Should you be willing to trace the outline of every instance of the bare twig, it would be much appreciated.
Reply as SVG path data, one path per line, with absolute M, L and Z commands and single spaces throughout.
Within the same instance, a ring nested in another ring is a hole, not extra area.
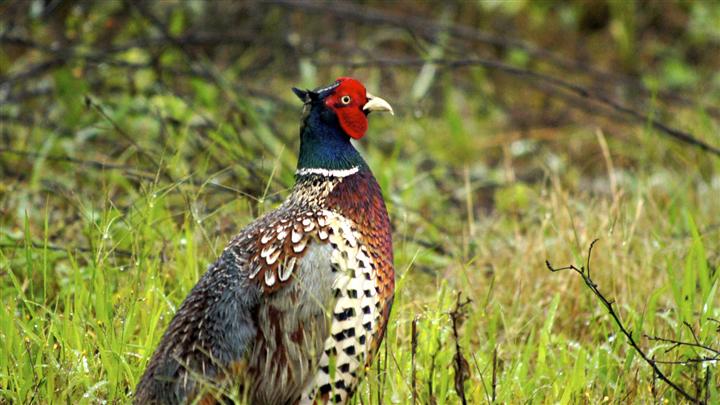
M 67 246 L 69 247 L 34 242 L 30 244 L 31 248 L 40 250 L 41 249 L 64 252 L 75 251 L 86 253 L 96 253 L 96 249 L 88 247 L 76 246 Z M 14 244 L 10 243 L 0 243 L 0 248 L 9 249 L 24 249 L 28 247 L 28 245 L 23 243 Z M 113 249 L 111 253 L 124 257 L 132 257 L 132 252 L 119 249 Z
M 685 365 L 697 363 L 704 363 L 708 362 L 709 363 L 718 362 L 720 359 L 720 357 L 715 356 L 713 357 L 709 357 L 691 358 L 684 360 L 653 360 L 657 363 L 660 364 L 681 365 Z
M 598 299 L 606 309 L 616 325 L 631 346 L 652 369 L 656 376 L 665 383 L 686 399 L 694 403 L 704 403 L 702 400 L 690 394 L 684 389 L 676 383 L 669 379 L 658 366 L 656 361 L 648 356 L 639 346 L 635 340 L 632 333 L 626 327 L 613 307 L 614 302 L 606 298 L 599 290 L 598 285 L 590 278 L 590 263 L 593 247 L 599 239 L 594 239 L 590 245 L 586 265 L 578 268 L 572 264 L 564 267 L 557 268 L 552 266 L 550 262 L 546 260 L 546 266 L 552 272 L 557 272 L 565 270 L 571 270 L 581 276 L 585 284 Z
M 194 32 L 176 37 L 176 41 L 188 46 L 202 46 L 235 45 L 242 43 L 251 42 L 257 40 L 257 33 L 251 32 L 248 29 L 247 32 L 233 33 L 212 33 Z M 103 50 L 108 54 L 114 54 L 145 46 L 163 46 L 167 45 L 167 38 L 161 36 L 159 37 L 151 37 L 140 40 L 131 40 L 117 45 L 113 45 Z M 54 48 L 25 37 L 14 35 L 5 34 L 0 37 L 0 44 L 7 44 L 29 48 L 40 51 L 47 54 L 56 54 L 58 50 Z
M 416 364 L 417 340 L 418 336 L 417 327 L 417 323 L 420 316 L 415 316 L 412 322 L 411 341 L 411 376 L 412 396 L 412 400 L 413 404 L 417 404 L 417 393 L 416 370 Z
M 703 344 L 698 341 L 694 342 L 689 342 L 681 341 L 669 338 L 664 338 L 662 337 L 645 335 L 649 340 L 658 341 L 672 344 L 672 346 L 664 351 L 667 353 L 679 347 L 683 346 L 694 347 L 702 349 L 710 352 L 716 355 L 716 359 L 720 354 L 720 350 L 711 347 Z
M 141 178 L 150 179 L 154 177 L 152 174 L 141 171 L 131 166 L 94 160 L 76 158 L 68 156 L 61 156 L 45 155 L 41 153 L 23 150 L 17 150 L 8 148 L 0 147 L 0 153 L 12 154 L 18 156 L 29 157 L 75 164 L 105 170 L 120 170 Z
M 463 405 L 467 405 L 467 402 L 464 385 L 465 381 L 469 379 L 470 375 L 470 367 L 462 351 L 459 341 L 459 336 L 458 329 L 464 319 L 466 310 L 466 306 L 470 304 L 471 300 L 467 299 L 463 302 L 461 297 L 462 293 L 458 292 L 455 308 L 450 313 L 452 324 L 455 347 L 454 365 L 455 373 L 455 388 L 457 393 L 460 398 Z
M 496 399 L 497 377 L 497 347 L 495 347 L 493 351 L 493 358 L 492 379 L 492 403 L 496 403 Z
M 711 370 L 708 366 L 705 370 L 706 372 L 704 384 L 705 396 L 704 401 L 705 403 L 709 403 L 710 397 L 710 388 Z

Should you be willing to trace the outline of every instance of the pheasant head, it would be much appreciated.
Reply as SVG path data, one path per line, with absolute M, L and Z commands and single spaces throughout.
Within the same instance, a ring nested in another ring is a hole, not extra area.
M 365 163 L 351 144 L 350 139 L 361 139 L 368 129 L 368 115 L 374 111 L 389 112 L 393 115 L 393 110 L 389 103 L 381 98 L 368 93 L 362 83 L 352 78 L 340 77 L 331 85 L 313 90 L 303 90 L 292 88 L 296 95 L 304 102 L 303 121 L 300 132 L 301 142 L 298 164 L 298 170 L 308 169 L 347 170 L 356 167 L 364 167 Z

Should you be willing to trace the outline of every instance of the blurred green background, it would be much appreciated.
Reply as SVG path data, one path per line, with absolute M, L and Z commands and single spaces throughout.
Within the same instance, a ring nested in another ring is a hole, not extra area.
M 340 76 L 354 76 L 394 106 L 396 116 L 372 116 L 367 136 L 356 143 L 382 185 L 392 220 L 398 285 L 389 332 L 379 358 L 354 399 L 354 403 L 458 403 L 461 388 L 470 403 L 675 403 L 684 399 L 660 381 L 631 348 L 579 277 L 571 273 L 550 273 L 544 265 L 585 264 L 589 242 L 600 237 L 593 256 L 593 277 L 646 353 L 655 357 L 666 375 L 699 399 L 719 402 L 720 311 L 717 290 L 720 261 L 720 154 L 696 147 L 700 143 L 720 148 L 720 3 L 711 1 L 393 1 L 332 2 L 308 1 L 129 1 L 0 0 L 0 403 L 126 403 L 158 340 L 180 302 L 232 235 L 257 216 L 277 206 L 292 187 L 301 107 L 289 88 L 324 86 Z M 459 345 L 467 362 L 466 381 L 454 366 L 456 349 L 450 314 L 459 293 L 472 300 L 459 327 Z M 655 336 L 689 342 L 699 339 L 705 348 L 656 340 Z M 415 319 L 418 331 L 414 353 L 411 329 Z M 679 131 L 694 138 L 690 143 L 676 140 Z

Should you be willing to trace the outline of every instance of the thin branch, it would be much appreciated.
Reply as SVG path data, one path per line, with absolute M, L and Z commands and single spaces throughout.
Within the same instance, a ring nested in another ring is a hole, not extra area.
M 63 252 L 76 251 L 86 253 L 95 253 L 98 251 L 94 248 L 79 246 L 63 246 L 40 243 L 32 242 L 30 245 L 31 248 L 40 250 L 41 249 L 47 249 L 47 250 Z M 28 245 L 24 243 L 13 244 L 11 243 L 0 243 L 0 248 L 17 250 L 18 249 L 24 249 L 28 247 Z M 132 257 L 132 252 L 119 249 L 113 249 L 111 252 L 119 256 L 126 257 Z
M 19 156 L 27 157 L 70 163 L 105 170 L 120 170 L 138 177 L 147 179 L 151 179 L 155 178 L 152 174 L 139 170 L 129 165 L 125 165 L 95 160 L 74 158 L 70 156 L 61 156 L 45 155 L 41 153 L 23 150 L 18 150 L 2 147 L 0 147 L 0 153 L 11 154 Z
M 594 101 L 609 108 L 617 113 L 627 116 L 640 123 L 647 123 L 660 132 L 680 142 L 699 148 L 720 157 L 720 148 L 709 144 L 690 133 L 667 125 L 647 114 L 626 106 L 606 95 L 556 77 L 506 64 L 496 60 L 479 58 L 458 59 L 454 60 L 438 59 L 408 58 L 410 59 L 379 59 L 358 62 L 336 61 L 325 64 L 354 67 L 373 66 L 391 67 L 396 66 L 419 66 L 431 63 L 452 68 L 472 66 L 481 66 L 515 76 L 525 77 L 554 86 L 586 99 Z M 224 80 L 187 46 L 193 42 L 184 37 L 176 37 L 170 34 L 166 26 L 141 3 L 134 1 L 128 2 L 138 9 L 162 34 L 164 39 L 175 46 L 186 55 L 193 73 L 212 80 L 224 93 L 228 93 Z M 11 83 L 36 76 L 59 64 L 65 63 L 71 58 L 78 57 L 92 61 L 121 65 L 135 68 L 148 66 L 133 64 L 126 66 L 127 62 L 110 60 L 106 57 L 111 54 L 107 52 L 81 55 L 72 48 L 54 51 L 50 48 L 25 39 L 15 38 L 4 38 L 9 41 L 36 47 L 46 52 L 52 52 L 57 58 L 38 65 L 15 77 L 0 80 Z M 318 4 L 279 1 L 280 4 L 315 8 Z M 495 40 L 480 35 L 492 44 Z M 514 44 L 524 50 L 527 46 Z M 379 14 L 377 18 L 385 19 L 387 17 Z M 268 94 L 253 94 L 264 97 Z
M 698 341 L 694 343 L 690 342 L 681 341 L 669 338 L 664 338 L 662 337 L 645 335 L 646 338 L 653 341 L 665 342 L 666 343 L 670 343 L 674 345 L 664 351 L 667 353 L 679 347 L 684 346 L 693 347 L 705 350 L 712 353 L 716 355 L 716 357 L 720 356 L 720 350 L 711 347 L 703 344 Z
M 0 147 L 0 154 L 5 153 L 26 157 L 61 162 L 105 170 L 117 170 L 122 171 L 124 175 L 140 179 L 154 181 L 156 176 L 148 172 L 139 170 L 129 165 L 124 165 L 115 163 L 84 159 L 75 158 L 70 156 L 65 156 L 45 155 L 41 153 L 23 150 L 17 150 Z M 213 189 L 213 192 L 219 192 L 242 196 L 251 200 L 257 201 L 259 198 L 236 187 L 216 182 L 213 176 L 205 180 L 195 180 L 188 176 L 177 180 L 173 182 L 157 182 L 158 186 L 163 187 L 182 184 L 194 187 L 199 189 L 207 187 Z M 275 201 L 278 196 L 272 195 L 265 198 L 270 201 Z M 276 183 L 281 186 L 286 186 L 277 179 Z
M 709 357 L 691 358 L 684 360 L 653 360 L 658 364 L 681 365 L 686 365 L 696 363 L 701 363 L 710 362 L 708 363 L 718 362 L 720 359 L 720 357 L 714 356 L 716 357 Z
M 452 326 L 455 348 L 454 365 L 455 377 L 454 381 L 455 385 L 455 389 L 463 405 L 467 405 L 467 402 L 464 385 L 466 380 L 470 378 L 470 369 L 469 364 L 463 354 L 459 341 L 459 335 L 458 328 L 463 321 L 465 316 L 466 308 L 472 301 L 468 298 L 463 302 L 461 298 L 462 293 L 458 292 L 455 308 L 449 314 L 452 322 Z
M 546 260 L 546 266 L 552 272 L 557 272 L 565 270 L 570 270 L 575 272 L 580 275 L 586 285 L 606 309 L 616 325 L 632 347 L 651 368 L 657 377 L 671 387 L 686 399 L 694 403 L 705 403 L 687 392 L 687 391 L 671 380 L 661 371 L 655 360 L 650 358 L 639 346 L 633 337 L 632 333 L 628 330 L 620 319 L 613 306 L 614 302 L 606 298 L 599 290 L 598 285 L 590 278 L 590 260 L 592 255 L 592 251 L 598 239 L 592 241 L 588 250 L 587 268 L 582 266 L 579 268 L 573 265 L 557 268 L 552 266 L 550 262 Z
M 252 42 L 257 40 L 257 34 L 248 30 L 246 32 L 234 33 L 216 33 L 208 32 L 190 33 L 178 36 L 176 40 L 180 43 L 190 46 L 204 46 L 237 45 L 243 43 Z M 146 46 L 156 46 L 161 47 L 167 45 L 167 40 L 164 36 L 144 38 L 140 40 L 132 40 L 116 45 L 111 45 L 103 50 L 105 54 L 115 54 L 125 52 L 134 48 L 140 48 Z M 8 44 L 36 50 L 49 54 L 56 54 L 59 50 L 52 47 L 21 36 L 6 34 L 0 36 L 0 44 Z
M 496 399 L 497 379 L 497 363 L 498 365 L 497 356 L 497 347 L 495 347 L 493 351 L 493 359 L 492 380 L 492 404 L 496 403 Z
M 419 315 L 416 315 L 412 321 L 411 334 L 411 375 L 412 397 L 412 401 L 413 405 L 417 404 L 417 392 L 416 369 L 416 357 L 418 342 L 418 337 L 417 324 L 419 319 Z
M 665 124 L 649 115 L 626 106 L 602 93 L 594 92 L 587 88 L 564 80 L 559 78 L 534 71 L 506 64 L 496 60 L 480 58 L 472 58 L 451 60 L 439 59 L 405 58 L 399 59 L 376 59 L 356 62 L 340 61 L 327 62 L 326 65 L 341 65 L 356 68 L 370 66 L 390 67 L 407 66 L 422 66 L 430 63 L 453 68 L 480 66 L 515 76 L 524 77 L 546 83 L 570 92 L 580 97 L 595 101 L 633 119 L 638 122 L 650 124 L 654 128 L 669 137 L 720 157 L 720 148 L 709 144 L 688 132 L 677 129 Z
M 320 12 L 324 15 L 330 14 L 346 19 L 358 21 L 368 24 L 382 24 L 410 30 L 414 34 L 433 40 L 441 33 L 445 32 L 457 38 L 486 44 L 503 49 L 517 48 L 536 58 L 545 60 L 557 66 L 567 69 L 581 69 L 606 78 L 612 74 L 600 71 L 591 66 L 575 60 L 571 60 L 548 50 L 536 46 L 528 42 L 480 30 L 474 27 L 454 22 L 450 24 L 439 23 L 435 20 L 409 15 L 391 14 L 384 10 L 375 9 L 342 1 L 326 2 L 311 0 L 270 0 L 265 3 L 288 8 L 312 12 Z
M 653 94 L 638 77 L 600 70 L 591 64 L 575 59 L 570 59 L 550 50 L 538 46 L 530 42 L 486 31 L 482 31 L 474 27 L 454 22 L 450 24 L 439 23 L 435 20 L 409 15 L 392 14 L 386 11 L 342 1 L 325 2 L 314 0 L 269 0 L 264 3 L 308 13 L 318 13 L 340 17 L 344 20 L 351 20 L 366 24 L 380 24 L 405 29 L 414 36 L 418 36 L 434 42 L 439 33 L 445 33 L 462 40 L 489 45 L 492 47 L 506 50 L 520 49 L 534 59 L 544 61 L 559 68 L 587 75 L 600 84 L 612 82 L 629 87 L 647 97 Z M 672 91 L 664 90 L 657 93 L 663 98 L 670 99 L 685 105 L 693 105 L 692 101 Z M 716 117 L 720 114 L 720 110 L 713 106 L 705 106 L 708 113 Z

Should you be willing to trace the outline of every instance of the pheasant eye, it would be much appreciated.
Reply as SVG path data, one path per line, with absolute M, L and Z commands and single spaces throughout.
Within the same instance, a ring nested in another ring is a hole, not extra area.
M 340 100 L 342 104 L 347 105 L 351 102 L 351 97 L 347 95 L 343 96 L 342 96 Z

